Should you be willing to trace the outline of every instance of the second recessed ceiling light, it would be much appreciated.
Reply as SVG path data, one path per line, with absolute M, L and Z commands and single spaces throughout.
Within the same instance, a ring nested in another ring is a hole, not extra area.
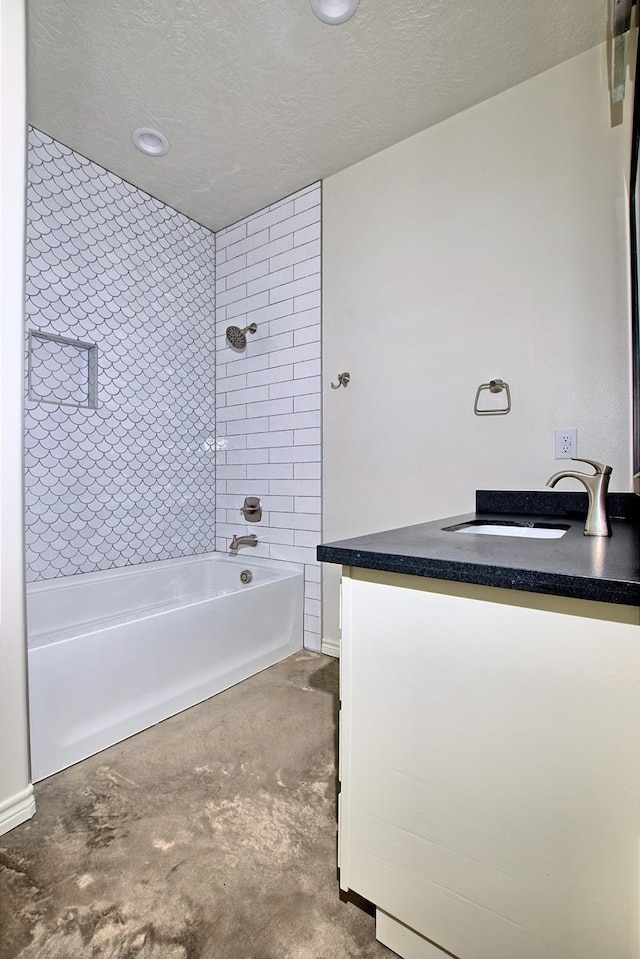
M 168 152 L 170 145 L 166 136 L 155 129 L 143 127 L 144 128 L 137 128 L 132 134 L 132 140 L 137 149 L 149 156 L 163 156 Z
M 331 24 L 340 24 L 350 19 L 355 13 L 359 4 L 359 0 L 310 0 L 310 5 L 313 12 L 317 18 L 326 23 Z

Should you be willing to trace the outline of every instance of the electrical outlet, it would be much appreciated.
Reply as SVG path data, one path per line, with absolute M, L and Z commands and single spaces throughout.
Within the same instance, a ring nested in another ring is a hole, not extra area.
M 555 431 L 555 459 L 568 459 L 577 456 L 577 428 L 570 429 L 559 429 Z

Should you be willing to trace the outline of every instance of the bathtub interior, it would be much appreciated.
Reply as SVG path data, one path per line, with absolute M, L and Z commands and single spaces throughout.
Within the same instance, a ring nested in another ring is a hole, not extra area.
M 77 575 L 30 584 L 27 591 L 28 648 L 33 648 L 88 632 L 131 621 L 238 591 L 258 588 L 274 581 L 299 576 L 302 568 L 296 564 L 209 552 L 198 556 Z M 242 583 L 239 573 L 248 568 L 252 574 L 251 583 Z
M 303 568 L 295 564 L 214 553 L 189 559 L 154 563 L 147 566 L 72 577 L 29 587 L 29 664 L 32 776 L 36 782 L 234 685 L 303 648 Z M 251 584 L 242 584 L 239 574 L 247 568 L 252 574 Z

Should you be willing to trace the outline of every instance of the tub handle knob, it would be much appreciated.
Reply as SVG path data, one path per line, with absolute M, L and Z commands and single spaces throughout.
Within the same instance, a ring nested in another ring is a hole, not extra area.
M 259 522 L 262 518 L 262 506 L 260 498 L 253 496 L 246 496 L 244 502 L 244 503 L 240 510 L 247 522 Z

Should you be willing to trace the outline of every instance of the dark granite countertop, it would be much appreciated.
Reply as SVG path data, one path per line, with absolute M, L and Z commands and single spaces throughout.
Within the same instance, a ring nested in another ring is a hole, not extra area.
M 418 576 L 620 604 L 640 605 L 640 537 L 638 527 L 638 498 L 630 494 L 611 494 L 608 503 L 612 537 L 583 536 L 587 494 L 555 492 L 477 491 L 476 512 L 321 545 L 317 549 L 318 561 Z M 478 535 L 446 531 L 445 527 L 472 522 L 478 519 L 507 520 L 529 524 L 562 524 L 569 527 L 565 535 L 558 539 L 523 539 L 514 537 Z

